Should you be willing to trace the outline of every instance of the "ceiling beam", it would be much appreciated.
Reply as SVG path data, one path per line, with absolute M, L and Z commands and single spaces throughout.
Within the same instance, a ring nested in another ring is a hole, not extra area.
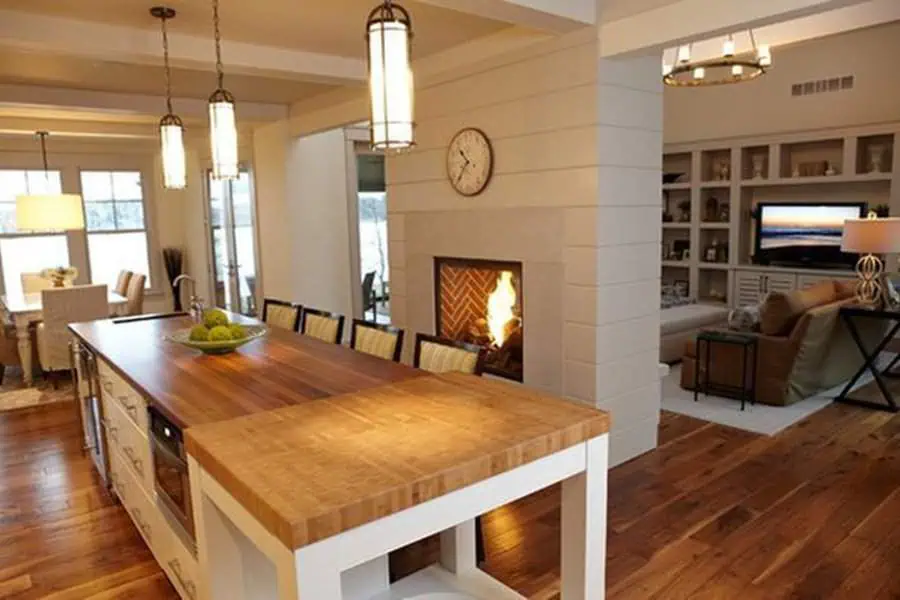
M 600 55 L 606 57 L 661 51 L 668 47 L 752 27 L 756 28 L 775 23 L 817 14 L 861 3 L 866 0 L 755 0 L 751 2 L 744 0 L 682 0 L 676 3 L 667 5 L 629 17 L 603 24 L 599 27 Z
M 533 29 L 557 33 L 565 33 L 596 23 L 596 0 L 415 0 L 418 2 L 450 9 Z
M 157 29 L 143 29 L 0 9 L 0 45 L 24 50 L 50 52 L 109 61 L 125 62 L 160 66 L 162 62 L 161 36 Z M 223 40 L 222 49 L 228 72 L 313 82 L 337 84 L 364 80 L 367 75 L 364 60 L 332 55 Z M 169 32 L 171 64 L 175 67 L 208 71 L 215 71 L 215 53 L 212 39 Z M 148 25 L 155 22 L 148 13 Z
M 0 84 L 0 114 L 5 109 L 40 108 L 126 115 L 162 114 L 164 107 L 164 99 L 154 96 L 81 90 L 10 84 Z M 238 119 L 255 122 L 266 122 L 286 118 L 288 114 L 288 105 L 241 102 L 237 104 Z M 204 100 L 189 98 L 173 98 L 173 102 L 178 106 L 179 116 L 186 119 L 207 119 L 208 103 Z

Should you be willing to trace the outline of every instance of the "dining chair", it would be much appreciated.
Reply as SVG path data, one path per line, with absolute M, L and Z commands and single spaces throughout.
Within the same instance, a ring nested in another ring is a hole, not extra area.
M 24 294 L 36 294 L 46 289 L 50 289 L 53 287 L 53 283 L 49 279 L 42 277 L 40 273 L 32 272 L 23 272 L 20 276 L 22 288 Z
M 57 373 L 71 369 L 69 346 L 71 335 L 67 328 L 70 323 L 90 321 L 107 318 L 108 308 L 108 289 L 106 285 L 87 285 L 65 288 L 54 288 L 41 291 L 43 320 L 37 327 L 38 356 L 41 368 L 52 380 L 55 389 L 58 385 Z
M 145 286 L 146 276 L 142 274 L 132 274 L 127 285 L 126 295 L 126 305 L 125 314 L 129 316 L 143 314 L 143 306 L 145 291 Z
M 363 316 L 365 316 L 368 311 L 372 311 L 373 321 L 376 317 L 377 311 L 377 301 L 374 289 L 374 281 L 376 274 L 375 270 L 365 273 L 362 283 L 362 304 Z
M 113 288 L 116 293 L 122 296 L 126 296 L 128 291 L 128 286 L 133 274 L 131 271 L 122 269 L 119 273 L 115 287 Z
M 350 346 L 354 350 L 388 360 L 399 362 L 403 346 L 404 330 L 388 325 L 379 324 L 355 318 L 352 323 Z
M 417 333 L 415 343 L 414 366 L 434 373 L 459 372 L 479 375 L 483 372 L 484 360 L 484 348 L 478 345 L 425 334 Z
M 263 298 L 262 321 L 271 326 L 290 330 L 295 332 L 299 331 L 302 311 L 302 306 L 291 302 L 270 298 Z
M 459 372 L 477 375 L 481 375 L 483 371 L 485 350 L 479 345 L 418 333 L 416 337 L 414 359 L 414 366 L 433 373 Z M 476 564 L 482 564 L 486 557 L 482 519 L 480 515 L 475 519 L 476 539 Z
M 343 332 L 344 321 L 345 317 L 339 314 L 315 309 L 304 308 L 302 315 L 300 332 L 305 335 L 319 339 L 328 343 L 337 344 L 341 343 Z

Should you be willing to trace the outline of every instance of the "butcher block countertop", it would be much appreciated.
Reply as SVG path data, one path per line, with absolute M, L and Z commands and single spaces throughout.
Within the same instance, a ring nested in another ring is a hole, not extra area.
M 163 338 L 172 331 L 192 326 L 187 316 L 172 318 L 118 322 L 106 320 L 70 325 L 70 330 L 110 365 L 116 372 L 168 418 L 182 428 L 226 420 L 254 413 L 270 410 L 422 376 L 422 372 L 411 367 L 383 360 L 281 329 L 271 328 L 267 336 L 244 346 L 235 353 L 221 356 L 206 356 Z M 255 321 L 237 318 L 245 322 Z
M 610 425 L 606 413 L 513 384 L 456 373 L 415 377 L 365 390 L 191 428 L 185 433 L 187 449 L 203 469 L 288 548 L 296 549 L 497 475 L 606 433 Z

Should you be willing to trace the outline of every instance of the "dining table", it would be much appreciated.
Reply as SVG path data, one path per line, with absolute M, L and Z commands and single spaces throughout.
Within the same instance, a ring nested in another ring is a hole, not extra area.
M 33 324 L 42 321 L 42 297 L 40 292 L 32 293 L 9 294 L 0 296 L 0 311 L 4 322 L 14 325 L 16 334 L 18 351 L 22 367 L 25 386 L 33 385 L 32 344 L 31 328 Z M 119 314 L 127 303 L 127 298 L 112 290 L 108 290 L 108 301 L 111 314 Z

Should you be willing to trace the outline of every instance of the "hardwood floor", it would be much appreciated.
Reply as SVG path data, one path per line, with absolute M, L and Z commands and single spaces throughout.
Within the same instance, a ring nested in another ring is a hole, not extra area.
M 608 579 L 610 598 L 900 598 L 900 416 L 833 404 L 777 437 L 769 438 L 665 412 L 660 429 L 660 449 L 611 471 Z M 88 459 L 81 455 L 78 429 L 72 404 L 62 403 L 0 414 L 0 598 L 69 600 L 122 598 L 166 600 L 178 598 L 123 511 L 99 486 Z M 485 569 L 535 600 L 558 600 L 559 489 L 551 488 L 485 516 L 488 560 Z M 413 570 L 433 559 L 437 546 L 430 540 L 396 553 L 391 563 L 398 572 Z

